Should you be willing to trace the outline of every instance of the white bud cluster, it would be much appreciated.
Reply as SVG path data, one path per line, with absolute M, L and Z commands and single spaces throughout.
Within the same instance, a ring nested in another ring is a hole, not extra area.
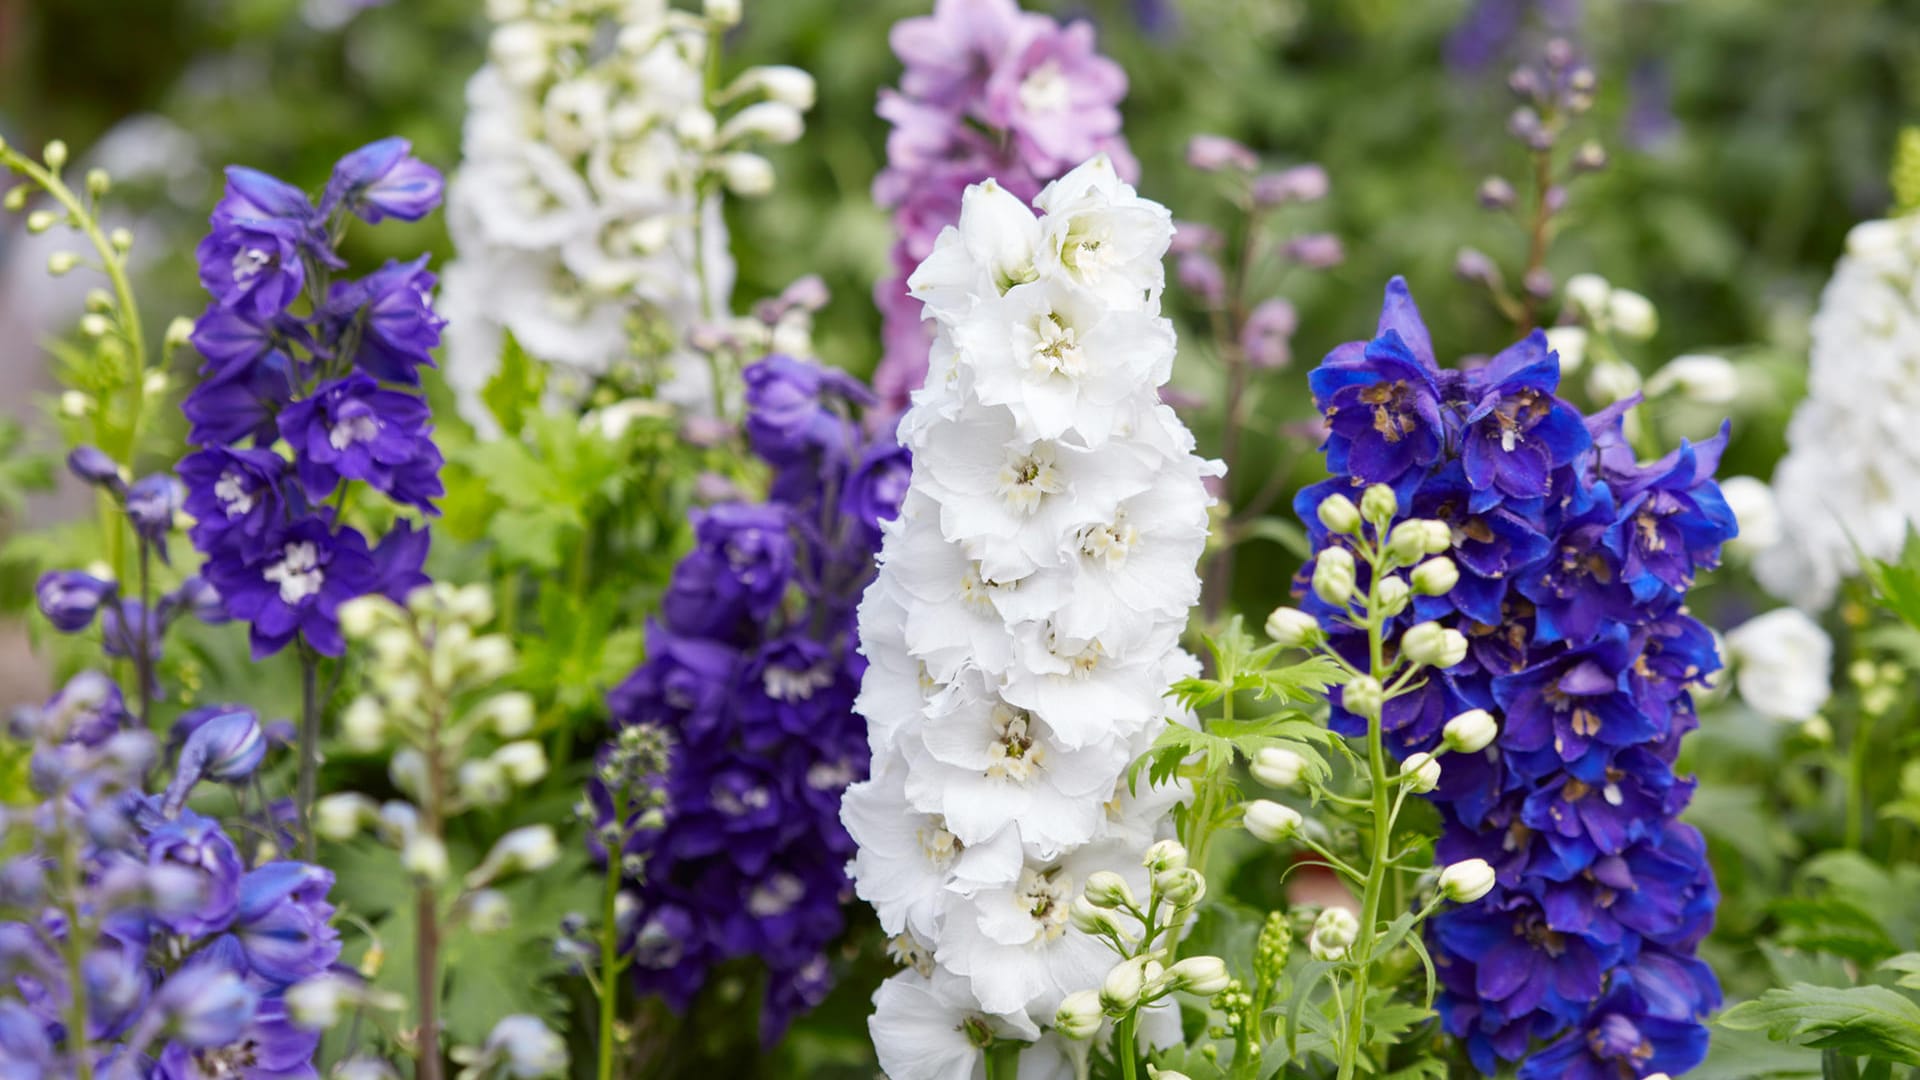
M 1010 1038 L 1053 1024 L 1068 995 L 1100 987 L 1113 962 L 1109 946 L 1088 932 L 1112 919 L 1081 891 L 1109 900 L 1155 888 L 1176 902 L 1199 896 L 1198 874 L 1146 858 L 1183 787 L 1127 789 L 1122 773 L 1169 723 L 1168 686 L 1198 667 L 1176 644 L 1200 589 L 1195 567 L 1206 543 L 1209 499 L 1202 480 L 1219 469 L 1194 455 L 1192 436 L 1156 395 L 1170 375 L 1176 336 L 1159 309 L 1171 215 L 1121 181 L 1102 155 L 1048 186 L 1035 201 L 1040 217 L 992 180 L 968 189 L 960 217 L 909 281 L 935 327 L 932 370 L 900 426 L 915 462 L 903 515 L 887 527 L 879 574 L 860 607 L 861 648 L 871 662 L 856 706 L 869 723 L 873 778 L 848 789 L 841 815 L 860 848 L 852 867 L 859 895 L 873 903 L 887 932 L 910 935 L 932 959 L 931 975 L 903 971 L 879 991 L 872 1028 L 883 1062 L 906 1062 L 912 1039 L 974 1023 Z M 1066 1026 L 1085 1027 L 1081 996 Z
M 743 196 L 764 195 L 774 187 L 774 167 L 758 150 L 798 140 L 816 92 L 811 75 L 792 67 L 755 67 L 709 98 L 704 75 L 717 34 L 740 9 L 704 17 L 657 0 L 555 0 L 539 4 L 494 2 L 487 62 L 468 84 L 462 166 L 448 188 L 448 221 L 458 258 L 446 270 L 437 307 L 448 317 L 446 371 L 470 420 L 487 428 L 494 422 L 478 396 L 500 363 L 504 331 L 534 358 L 560 366 L 583 384 L 636 354 L 631 326 L 637 318 L 647 323 L 640 355 L 653 362 L 661 396 L 693 410 L 712 401 L 705 362 L 682 346 L 690 330 L 726 316 L 734 277 L 720 205 L 721 189 Z

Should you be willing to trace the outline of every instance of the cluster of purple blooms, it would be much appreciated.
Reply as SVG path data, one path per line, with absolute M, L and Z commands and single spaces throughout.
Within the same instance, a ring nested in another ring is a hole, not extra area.
M 0 830 L 25 849 L 0 863 L 0 1072 L 10 1080 L 68 1080 L 84 1071 L 107 1080 L 199 1080 L 230 1075 L 275 1080 L 318 1078 L 312 1063 L 320 1036 L 291 1022 L 283 997 L 291 985 L 330 970 L 341 951 L 327 898 L 333 875 L 321 868 L 292 861 L 264 861 L 253 867 L 219 823 L 185 808 L 187 796 L 203 779 L 242 785 L 260 765 L 268 742 L 256 715 L 244 709 L 217 707 L 188 712 L 174 726 L 175 776 L 162 797 L 142 794 L 143 780 L 159 751 L 153 736 L 133 720 L 115 683 L 96 673 L 82 673 L 45 706 L 15 715 L 11 733 L 33 745 L 29 776 L 40 804 L 0 811 Z
M 696 517 L 696 546 L 675 569 L 648 638 L 648 659 L 609 698 L 617 726 L 652 725 L 671 739 L 663 828 L 634 830 L 626 854 L 646 860 L 627 939 L 637 988 L 684 1009 L 718 963 L 757 955 L 770 973 L 760 1023 L 764 1040 L 775 1041 L 794 1016 L 818 1004 L 830 985 L 826 947 L 840 934 L 849 886 L 843 868 L 855 850 L 838 817 L 842 791 L 868 773 L 866 727 L 852 707 L 866 663 L 856 650 L 855 608 L 872 575 L 882 522 L 896 516 L 911 474 L 908 453 L 887 433 L 866 437 L 856 413 L 874 397 L 862 384 L 837 371 L 776 354 L 746 368 L 746 433 L 753 452 L 773 468 L 769 501 L 717 503 Z
M 1119 103 L 1127 92 L 1127 77 L 1118 64 L 1096 52 L 1093 26 L 1083 20 L 1064 26 L 1048 16 L 1021 11 L 1015 0 L 938 0 L 932 15 L 901 20 L 890 33 L 890 45 L 905 67 L 899 90 L 882 90 L 877 112 L 893 126 L 887 141 L 888 164 L 874 180 L 875 202 L 893 211 L 896 239 L 892 254 L 893 274 L 876 285 L 875 301 L 882 314 L 883 355 L 873 380 L 881 405 L 873 414 L 878 422 L 897 417 L 926 376 L 932 335 L 922 318 L 922 303 L 908 295 L 907 278 L 931 252 L 940 230 L 957 222 L 966 186 L 992 178 L 1026 204 L 1048 183 L 1097 154 L 1107 153 L 1123 180 L 1135 181 L 1139 169 L 1122 135 Z
M 201 282 L 214 299 L 196 325 L 192 341 L 205 359 L 202 381 L 182 403 L 198 451 L 180 463 L 195 546 L 206 555 L 205 574 L 231 617 L 248 622 L 255 658 L 276 653 L 297 638 L 318 653 L 337 657 L 343 650 L 336 609 L 347 600 L 376 591 L 398 599 L 423 582 L 428 533 L 402 520 L 376 544 L 339 519 L 347 484 L 359 482 L 397 504 L 430 515 L 443 489 L 428 407 L 418 388 L 443 324 L 428 301 L 436 280 L 424 256 L 408 263 L 391 262 L 357 280 L 332 279 L 346 264 L 335 252 L 350 218 L 418 220 L 439 206 L 441 174 L 412 156 L 407 141 L 390 137 L 350 153 L 338 163 L 317 205 L 298 189 L 252 168 L 229 167 L 226 190 L 197 253 Z M 292 453 L 291 462 L 271 447 L 283 439 Z
M 1478 707 L 1500 718 L 1500 735 L 1484 752 L 1449 754 L 1433 800 L 1444 821 L 1436 861 L 1487 860 L 1498 872 L 1493 893 L 1436 918 L 1429 933 L 1442 984 L 1440 1015 L 1484 1073 L 1521 1058 L 1520 1077 L 1604 1080 L 1689 1069 L 1705 1056 L 1708 1036 L 1701 1019 L 1721 1001 L 1715 978 L 1693 952 L 1710 927 L 1718 896 L 1699 832 L 1677 820 L 1694 786 L 1673 772 L 1681 737 L 1698 725 L 1688 690 L 1720 666 L 1712 633 L 1685 611 L 1685 595 L 1698 571 L 1713 567 L 1736 522 L 1712 479 L 1727 433 L 1640 465 L 1622 431 L 1631 398 L 1588 418 L 1556 395 L 1560 364 L 1538 331 L 1475 368 L 1443 371 L 1404 281 L 1393 280 L 1374 339 L 1340 346 L 1311 374 L 1311 388 L 1329 429 L 1324 449 L 1333 478 L 1303 491 L 1295 503 L 1319 550 L 1341 541 L 1318 524 L 1316 508 L 1326 495 L 1383 483 L 1395 489 L 1403 516 L 1442 520 L 1451 527 L 1460 582 L 1447 596 L 1420 598 L 1398 624 L 1434 619 L 1463 632 L 1471 644 L 1466 660 L 1387 704 L 1381 725 L 1398 755 L 1437 748 L 1447 718 Z M 1336 648 L 1365 663 L 1366 639 L 1309 594 Z M 1333 723 L 1344 734 L 1365 734 L 1366 722 L 1336 707 Z

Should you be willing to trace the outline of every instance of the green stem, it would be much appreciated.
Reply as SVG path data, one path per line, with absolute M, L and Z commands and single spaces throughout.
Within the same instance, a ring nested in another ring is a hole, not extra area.
M 317 690 L 317 656 L 302 638 L 298 645 L 302 677 L 302 705 L 298 738 L 296 813 L 302 825 L 302 847 L 304 860 L 315 863 L 317 854 L 317 838 L 313 826 L 312 813 L 317 793 L 318 734 L 320 720 Z
M 1368 720 L 1367 749 L 1372 802 L 1373 848 L 1364 889 L 1353 977 L 1353 995 L 1341 1049 L 1338 1080 L 1349 1080 L 1354 1074 L 1364 1029 L 1366 996 L 1381 898 L 1391 855 L 1392 812 L 1380 710 L 1375 710 Z M 1378 673 L 1384 666 L 1383 620 L 1379 616 L 1378 587 L 1383 575 L 1377 571 L 1369 577 L 1367 624 L 1370 670 Z
M 621 879 L 620 851 L 608 849 L 600 935 L 600 957 L 601 961 L 598 1048 L 598 1080 L 613 1080 L 615 1049 L 614 1031 L 617 1008 L 619 979 L 624 967 L 618 946 L 617 911 Z M 628 811 L 624 795 L 615 792 L 613 820 L 624 825 Z
M 1863 710 L 1849 749 L 1850 763 L 1849 781 L 1846 787 L 1846 848 L 1862 851 L 1865 840 L 1865 824 L 1867 797 L 1867 785 L 1872 732 L 1877 718 L 1873 713 Z
M 63 951 L 67 970 L 68 995 L 67 1020 L 67 1049 L 78 1080 L 92 1080 L 94 1055 L 87 1038 L 89 1009 L 83 959 L 92 947 L 76 899 L 82 888 L 79 860 L 80 854 L 67 819 L 65 798 L 55 801 L 55 826 L 62 842 L 59 860 L 62 883 L 60 906 L 67 925 Z
M 1137 1080 L 1138 1074 L 1136 1029 L 1137 1011 L 1130 1011 L 1116 1023 L 1114 1053 L 1120 1064 L 1124 1080 Z
M 138 539 L 138 566 L 141 609 L 136 646 L 138 653 L 135 664 L 140 706 L 139 720 L 141 729 L 150 727 L 152 719 L 152 695 L 155 678 L 153 667 L 151 633 L 154 624 L 151 588 L 151 545 L 143 536 Z

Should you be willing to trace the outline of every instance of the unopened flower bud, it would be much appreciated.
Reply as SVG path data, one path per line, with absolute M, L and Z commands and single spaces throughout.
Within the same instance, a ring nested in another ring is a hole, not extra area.
M 477 888 L 501 876 L 516 873 L 533 873 L 547 868 L 557 861 L 559 854 L 557 839 L 551 827 L 545 824 L 514 829 L 498 840 L 478 867 L 467 875 L 466 882 L 470 888 Z
M 511 795 L 511 785 L 504 769 L 490 758 L 463 762 L 456 771 L 455 790 L 462 801 L 472 807 L 496 807 L 504 805 Z
M 1091 904 L 1083 895 L 1074 899 L 1069 908 L 1069 921 L 1076 928 L 1087 934 L 1097 936 L 1117 933 L 1120 926 L 1110 912 Z
M 1500 176 L 1489 176 L 1481 182 L 1477 194 L 1480 205 L 1489 210 L 1504 210 L 1512 207 L 1516 198 L 1516 193 L 1510 182 Z
M 517 738 L 532 731 L 535 710 L 533 699 L 526 692 L 510 691 L 495 695 L 480 706 L 480 717 L 501 738 Z
M 764 65 L 749 69 L 739 77 L 729 91 L 730 95 L 746 96 L 751 93 L 761 93 L 768 99 L 804 111 L 813 108 L 817 95 L 817 85 L 813 76 L 801 68 L 785 65 Z
M 1250 773 L 1263 784 L 1276 789 L 1290 789 L 1297 783 L 1308 765 L 1306 759 L 1295 751 L 1282 747 L 1269 746 L 1261 749 L 1255 754 L 1250 766 Z
M 775 101 L 763 101 L 748 106 L 729 118 L 719 129 L 716 140 L 724 146 L 746 138 L 756 138 L 775 145 L 784 145 L 798 140 L 804 131 L 804 121 L 799 110 L 790 105 Z
M 1309 269 L 1329 269 L 1343 263 L 1345 256 L 1344 246 L 1338 236 L 1328 233 L 1309 233 L 1296 236 L 1283 243 L 1282 252 L 1285 258 Z
M 1342 534 L 1351 534 L 1357 532 L 1361 521 L 1359 508 L 1344 494 L 1334 493 L 1322 500 L 1316 511 L 1318 519 L 1332 532 Z
M 1312 202 L 1325 197 L 1330 189 L 1330 181 L 1324 168 L 1317 164 L 1309 163 L 1257 176 L 1251 186 L 1251 196 L 1258 206 L 1268 207 L 1294 202 Z
M 1378 717 L 1384 704 L 1384 689 L 1378 679 L 1363 675 L 1353 679 L 1341 689 L 1341 703 L 1344 708 L 1362 718 L 1371 719 Z
M 1388 546 L 1389 554 L 1402 564 L 1412 564 L 1426 555 L 1438 553 L 1430 549 L 1437 540 L 1437 533 L 1429 529 L 1427 520 L 1416 519 L 1403 522 L 1394 527 L 1389 537 Z
M 1363 493 L 1360 507 L 1363 518 L 1381 528 L 1398 513 L 1397 498 L 1392 488 L 1385 484 L 1372 484 Z
M 1589 140 L 1579 147 L 1572 158 L 1571 165 L 1576 172 L 1592 173 L 1603 170 L 1608 162 L 1608 157 L 1603 147 L 1596 141 Z
M 1376 586 L 1377 614 L 1387 617 L 1395 616 L 1406 609 L 1411 593 L 1411 587 L 1405 579 L 1398 576 L 1383 576 Z
M 1118 1018 L 1130 1012 L 1139 1005 L 1146 986 L 1146 957 L 1135 957 L 1116 964 L 1107 974 L 1098 993 L 1098 1000 L 1105 1014 Z
M 1443 741 L 1448 748 L 1457 752 L 1468 753 L 1478 752 L 1491 744 L 1498 734 L 1498 724 L 1490 713 L 1483 709 L 1471 709 L 1450 719 L 1443 728 Z
M 1321 551 L 1317 556 L 1311 581 L 1313 590 L 1321 600 L 1337 607 L 1344 607 L 1352 598 L 1355 586 L 1356 567 L 1352 554 L 1343 548 L 1333 547 Z
M 79 263 L 79 258 L 76 254 L 66 251 L 57 251 L 48 256 L 47 271 L 51 276 L 63 276 L 75 268 Z
M 1443 556 L 1426 560 L 1414 568 L 1411 577 L 1413 590 L 1421 596 L 1441 596 L 1450 592 L 1459 581 L 1460 575 L 1456 564 L 1449 558 Z
M 1323 910 L 1315 921 L 1309 939 L 1309 951 L 1315 959 L 1327 962 L 1335 962 L 1345 958 L 1350 948 L 1357 938 L 1360 930 L 1358 919 L 1344 907 L 1330 907 Z
M 1148 1080 L 1193 1080 L 1188 1074 L 1176 1070 L 1165 1068 L 1149 1063 L 1147 1067 L 1147 1074 Z
M 1647 397 L 1655 397 L 1670 393 L 1676 393 L 1687 400 L 1702 404 L 1724 405 L 1733 401 L 1739 394 L 1739 377 L 1733 364 L 1723 357 L 1703 354 L 1687 354 L 1675 358 L 1653 373 L 1645 383 Z
M 1607 301 L 1607 318 L 1614 330 L 1630 340 L 1643 341 L 1650 339 L 1657 331 L 1658 321 L 1655 307 L 1644 295 L 1624 289 L 1614 289 Z
M 1424 794 L 1432 791 L 1438 786 L 1442 773 L 1440 762 L 1430 753 L 1422 751 L 1409 756 L 1402 764 L 1402 777 L 1412 791 L 1417 794 Z
M 512 924 L 513 914 L 511 903 L 503 893 L 494 889 L 480 889 L 470 894 L 461 901 L 466 926 L 477 933 L 484 934 L 497 933 L 506 929 Z
M 1198 134 L 1190 137 L 1186 151 L 1186 161 L 1189 166 L 1201 172 L 1219 172 L 1229 170 L 1250 172 L 1259 167 L 1259 158 L 1251 149 L 1233 139 L 1213 134 Z
M 1565 300 L 1578 314 L 1591 323 L 1605 319 L 1612 287 L 1605 279 L 1596 274 L 1582 273 L 1567 280 L 1565 288 Z
M 1154 874 L 1153 887 L 1164 900 L 1178 907 L 1189 907 L 1197 904 L 1206 892 L 1206 881 L 1200 871 L 1191 867 L 1181 867 Z
M 704 0 L 703 11 L 709 20 L 723 27 L 730 27 L 740 22 L 742 15 L 742 0 Z
M 398 613 L 395 605 L 385 597 L 374 593 L 347 601 L 338 608 L 338 615 L 341 629 L 349 639 L 362 640 L 369 638 L 375 631 L 396 621 Z
M 133 245 L 135 238 L 129 229 L 122 227 L 113 229 L 108 235 L 111 245 L 118 251 L 123 254 L 129 251 Z
M 1136 906 L 1135 898 L 1125 880 L 1115 872 L 1104 870 L 1095 872 L 1088 877 L 1085 889 L 1085 894 L 1089 902 L 1097 907 L 1109 909 L 1125 906 Z
M 49 169 L 57 171 L 65 165 L 69 156 L 68 146 L 63 141 L 57 139 L 48 142 L 44 148 L 42 157 L 45 164 Z
M 1497 266 L 1489 256 L 1474 248 L 1463 247 L 1456 254 L 1453 270 L 1455 276 L 1466 283 L 1489 287 L 1496 285 L 1501 279 Z
M 1469 646 L 1464 634 L 1456 630 L 1442 627 L 1433 621 L 1414 625 L 1403 635 L 1400 646 L 1401 654 L 1414 663 L 1444 669 L 1457 665 L 1466 658 Z
M 1099 992 L 1092 990 L 1079 990 L 1067 995 L 1056 1011 L 1053 1028 L 1063 1037 L 1076 1040 L 1090 1038 L 1099 1031 L 1104 1021 L 1103 1005 Z
M 1317 620 L 1311 615 L 1296 608 L 1288 607 L 1278 607 L 1270 614 L 1265 622 L 1265 632 L 1275 642 L 1289 648 L 1308 647 L 1318 642 L 1324 634 Z
M 728 190 L 744 198 L 754 198 L 768 194 L 775 188 L 776 174 L 772 163 L 759 154 L 747 152 L 733 152 L 721 156 L 718 162 L 718 171 Z
M 1169 870 L 1187 867 L 1188 855 L 1187 849 L 1178 840 L 1166 839 L 1155 842 L 1144 853 L 1142 863 L 1151 873 L 1158 874 Z
M 1492 888 L 1496 880 L 1495 872 L 1487 861 L 1477 858 L 1472 858 L 1446 866 L 1439 875 L 1439 889 L 1446 898 L 1457 903 L 1469 903 L 1484 897 Z
M 3 197 L 0 197 L 0 207 L 11 212 L 17 212 L 23 209 L 27 199 L 31 192 L 31 185 L 21 184 L 8 190 Z
M 387 740 L 387 722 L 385 713 L 377 699 L 369 696 L 362 696 L 353 700 L 342 714 L 340 719 L 342 737 L 349 747 L 359 752 L 371 752 L 379 750 Z
M 423 833 L 416 833 L 406 838 L 401 851 L 401 862 L 404 869 L 413 876 L 429 883 L 437 884 L 445 881 L 450 872 L 449 857 L 444 844 L 439 838 Z
M 487 1038 L 483 1054 L 485 1060 L 497 1063 L 499 1074 L 510 1080 L 538 1080 L 563 1073 L 568 1066 L 569 1057 L 565 1041 L 536 1016 L 515 1013 L 497 1022 Z
M 1302 814 L 1290 807 L 1266 799 L 1255 799 L 1244 804 L 1243 823 L 1248 832 L 1256 838 L 1268 843 L 1278 843 L 1286 841 L 1296 834 L 1303 822 Z
M 59 220 L 59 215 L 52 210 L 43 209 L 34 211 L 27 216 L 26 223 L 29 233 L 34 234 L 44 233 L 55 225 Z
M 331 972 L 326 972 L 288 987 L 284 993 L 283 1000 L 289 1019 L 299 1027 L 315 1031 L 328 1029 L 336 1025 L 357 1002 L 360 996 L 358 985 L 348 976 Z
M 337 842 L 344 842 L 357 836 L 366 825 L 378 819 L 378 808 L 369 797 L 355 793 L 339 793 L 321 797 L 313 804 L 312 821 L 314 830 L 320 837 Z
M 516 654 L 511 641 L 503 635 L 494 634 L 474 639 L 465 651 L 466 669 L 475 680 L 483 683 L 493 681 L 512 671 L 516 663 Z
M 548 770 L 548 761 L 544 747 L 538 741 L 524 740 L 506 745 L 495 751 L 490 758 L 515 785 L 524 787 L 536 783 L 546 775 Z
M 1231 976 L 1224 961 L 1218 956 L 1204 955 L 1190 957 L 1180 960 L 1167 969 L 1164 979 L 1171 988 L 1185 991 L 1204 997 L 1210 997 L 1225 989 L 1231 980 Z

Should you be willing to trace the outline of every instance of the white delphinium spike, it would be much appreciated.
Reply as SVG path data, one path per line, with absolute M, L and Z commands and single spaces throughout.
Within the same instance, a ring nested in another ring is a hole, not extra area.
M 860 607 L 861 646 L 870 663 L 856 707 L 868 720 L 873 778 L 848 789 L 841 816 L 860 849 L 850 872 L 890 933 L 903 934 L 918 970 L 891 979 L 877 997 L 872 1029 L 883 1067 L 897 1080 L 966 1077 L 993 1038 L 1033 1041 L 1069 993 L 1097 988 L 1113 963 L 1110 946 L 1077 926 L 1072 907 L 1091 874 L 1109 872 L 1146 895 L 1145 850 L 1172 830 L 1168 811 L 1187 794 L 1181 785 L 1128 787 L 1124 771 L 1175 718 L 1167 688 L 1198 668 L 1177 642 L 1201 587 L 1194 569 L 1206 543 L 1209 499 L 1202 481 L 1219 467 L 1194 456 L 1192 437 L 1156 393 L 1170 376 L 1176 339 L 1158 306 L 1172 224 L 1165 208 L 1141 198 L 1099 157 L 1048 187 L 1032 211 L 991 181 L 968 190 L 960 219 L 911 279 L 934 327 L 933 368 L 899 429 L 914 454 L 912 486 L 899 520 L 886 527 L 879 574 Z M 1058 1040 L 1046 1035 L 1025 1054 L 1035 1060 Z

